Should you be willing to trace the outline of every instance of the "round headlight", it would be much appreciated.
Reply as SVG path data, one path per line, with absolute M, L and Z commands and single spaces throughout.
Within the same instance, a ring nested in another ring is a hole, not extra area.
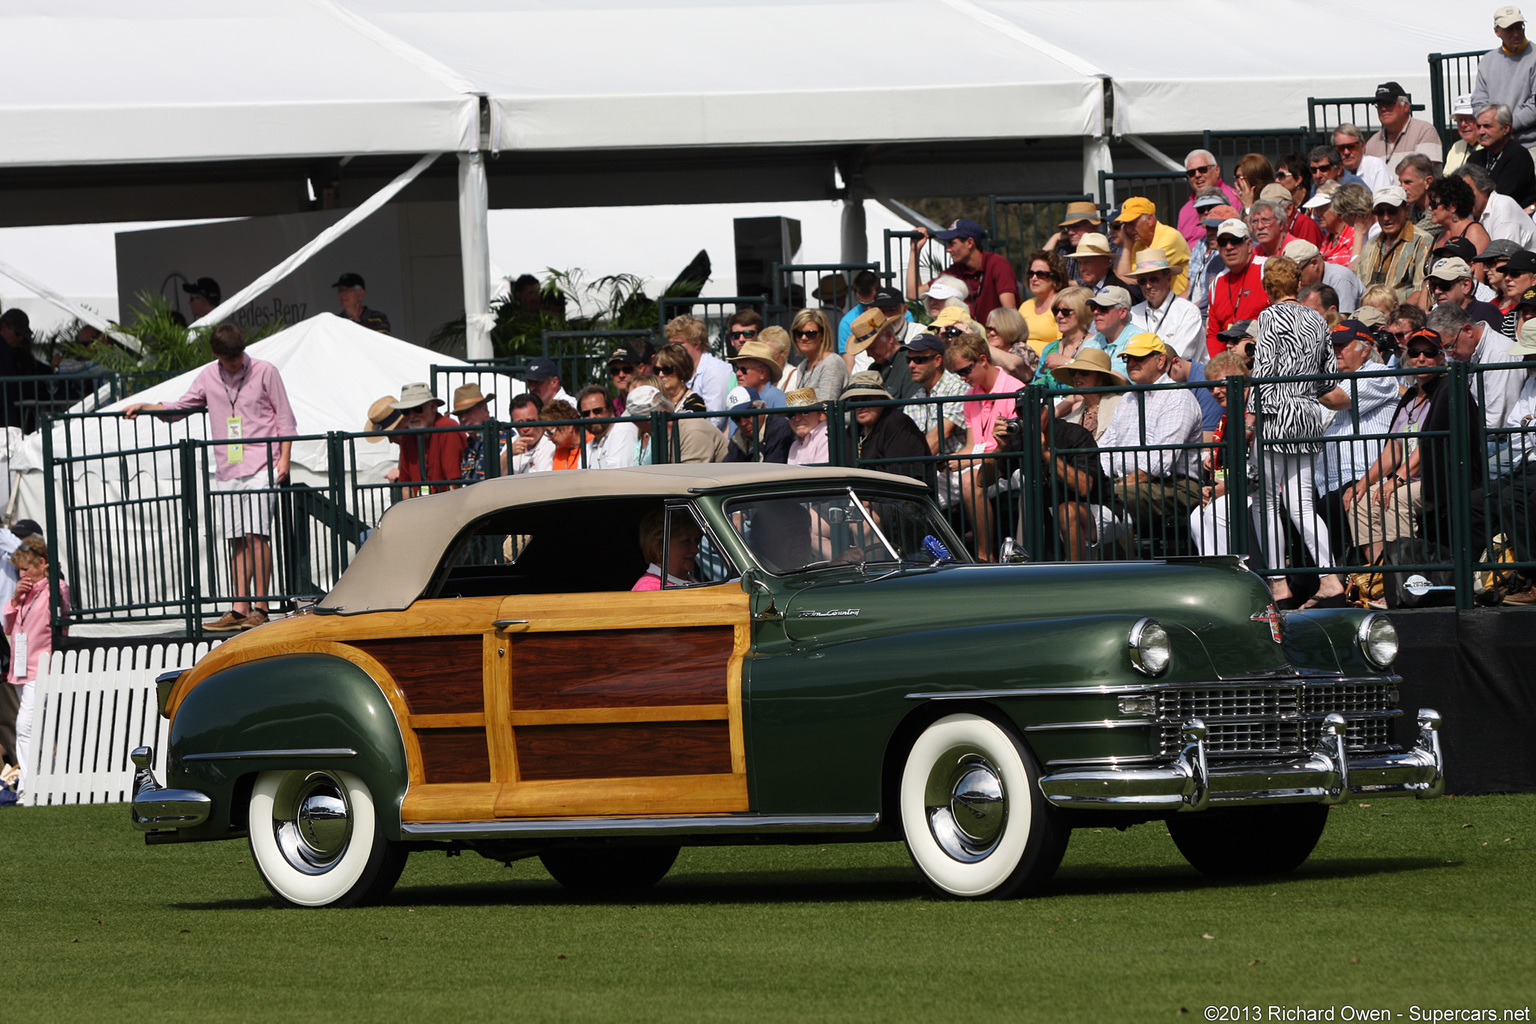
M 1146 675 L 1154 677 L 1163 674 L 1171 659 L 1171 643 L 1166 630 L 1155 619 L 1143 618 L 1135 623 L 1131 629 L 1128 640 L 1131 659 L 1136 668 Z
M 1386 616 L 1373 612 L 1363 619 L 1357 633 L 1357 641 L 1366 660 L 1379 669 L 1386 669 L 1393 663 L 1399 651 L 1399 640 L 1396 628 Z

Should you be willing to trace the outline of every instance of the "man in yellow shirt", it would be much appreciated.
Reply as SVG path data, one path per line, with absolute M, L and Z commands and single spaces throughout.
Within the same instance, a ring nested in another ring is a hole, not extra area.
M 1133 197 L 1126 200 L 1115 220 L 1121 231 L 1121 250 L 1115 272 L 1124 279 L 1129 279 L 1134 272 L 1138 255 L 1144 250 L 1151 248 L 1162 249 L 1168 263 L 1174 269 L 1173 290 L 1176 295 L 1185 296 L 1188 290 L 1188 271 L 1191 253 L 1188 244 L 1176 228 L 1158 221 L 1154 202 L 1144 197 Z

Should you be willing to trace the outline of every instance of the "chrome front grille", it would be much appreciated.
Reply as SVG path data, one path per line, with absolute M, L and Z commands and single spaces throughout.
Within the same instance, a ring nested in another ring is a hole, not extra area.
M 1323 718 L 1330 713 L 1340 713 L 1347 719 L 1346 749 L 1357 754 L 1385 748 L 1390 742 L 1390 718 L 1395 717 L 1397 696 L 1395 684 L 1381 681 L 1329 681 L 1321 683 L 1291 682 L 1281 684 L 1168 689 L 1156 692 L 1162 753 L 1175 756 L 1182 746 L 1181 729 L 1192 718 L 1201 718 L 1207 726 L 1207 756 L 1255 757 L 1299 754 L 1316 746 L 1322 735 Z

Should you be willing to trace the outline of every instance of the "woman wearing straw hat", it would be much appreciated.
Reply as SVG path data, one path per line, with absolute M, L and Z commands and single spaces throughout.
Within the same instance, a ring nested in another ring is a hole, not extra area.
M 1101 349 L 1089 348 L 1080 350 L 1074 359 L 1052 372 L 1056 380 L 1076 389 L 1115 387 L 1129 387 L 1129 381 L 1114 369 L 1108 353 Z M 1122 396 L 1118 393 L 1073 394 L 1057 406 L 1057 417 L 1080 426 L 1092 433 L 1096 443 L 1111 422 L 1115 408 Z
M 796 439 L 791 443 L 787 461 L 788 465 L 825 465 L 829 460 L 827 430 L 825 413 L 814 390 L 808 387 L 793 390 L 786 394 L 786 404 L 789 409 L 789 422 Z

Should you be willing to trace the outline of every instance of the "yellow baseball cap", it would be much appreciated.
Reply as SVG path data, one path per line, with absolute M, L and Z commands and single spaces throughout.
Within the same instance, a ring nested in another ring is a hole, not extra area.
M 1132 221 L 1144 215 L 1156 215 L 1156 207 L 1152 200 L 1144 197 L 1134 197 L 1126 200 L 1122 206 L 1121 212 L 1116 218 L 1116 222 L 1127 222 Z
M 1134 336 L 1121 354 L 1126 357 L 1142 357 L 1154 354 L 1165 353 L 1167 349 L 1162 339 L 1153 332 L 1145 332 Z

